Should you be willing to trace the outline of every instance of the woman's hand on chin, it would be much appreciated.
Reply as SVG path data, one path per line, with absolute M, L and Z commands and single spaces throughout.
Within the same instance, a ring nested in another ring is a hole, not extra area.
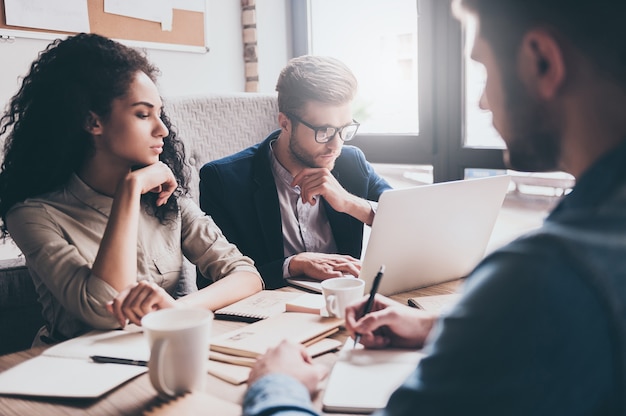
M 133 184 L 139 187 L 139 190 L 142 195 L 148 192 L 158 193 L 158 197 L 156 202 L 157 206 L 161 206 L 167 203 L 167 201 L 174 192 L 178 186 L 175 176 L 169 167 L 164 162 L 158 162 L 132 171 L 124 178 L 123 183 L 132 186 Z

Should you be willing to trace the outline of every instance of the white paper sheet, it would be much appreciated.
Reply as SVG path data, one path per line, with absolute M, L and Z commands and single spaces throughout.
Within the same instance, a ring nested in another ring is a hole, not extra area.
M 95 363 L 85 360 L 69 358 L 60 358 L 42 355 L 30 359 L 0 374 L 0 393 L 32 396 L 53 397 L 96 398 L 122 383 L 147 371 L 146 367 L 128 365 Z
M 206 12 L 206 0 L 174 0 L 173 4 L 173 8 L 177 9 L 184 10 L 199 12 Z
M 90 32 L 87 0 L 5 0 L 5 13 L 7 25 L 52 30 L 56 30 L 70 32 Z
M 115 14 L 143 20 L 158 22 L 162 24 L 162 30 L 171 30 L 172 26 L 173 12 L 173 6 L 174 0 L 105 0 L 104 5 L 104 9 L 105 13 Z
M 140 327 L 133 325 L 128 325 L 125 330 L 102 331 L 92 331 L 82 336 L 71 339 L 53 346 L 44 351 L 43 355 L 52 357 L 69 358 L 81 358 L 89 362 L 90 355 L 96 355 L 147 361 L 149 359 L 150 353 L 148 342 Z

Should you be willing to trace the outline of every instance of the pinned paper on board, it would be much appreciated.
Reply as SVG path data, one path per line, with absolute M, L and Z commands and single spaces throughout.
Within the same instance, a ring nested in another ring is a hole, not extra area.
M 208 0 L 12 0 L 0 0 L 0 36 L 4 39 L 26 38 L 50 40 L 79 33 L 96 33 L 119 41 L 133 47 L 204 53 L 208 53 L 206 30 L 208 21 L 206 13 Z
M 174 0 L 105 0 L 104 5 L 104 12 L 144 20 L 161 23 L 161 29 L 165 31 L 172 31 L 173 11 Z
M 31 0 L 27 1 L 19 0 L 4 0 L 5 8 L 6 24 L 8 25 L 40 29 L 79 33 L 82 32 L 90 32 L 90 29 L 87 0 Z

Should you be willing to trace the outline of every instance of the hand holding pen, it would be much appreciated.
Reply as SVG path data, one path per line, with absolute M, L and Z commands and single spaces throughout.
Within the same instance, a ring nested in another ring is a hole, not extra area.
M 374 279 L 370 292 L 365 308 L 363 312 L 363 317 L 371 312 L 374 301 L 374 299 L 379 287 L 380 281 L 384 273 L 385 267 L 384 265 L 381 265 L 380 269 Z M 354 347 L 356 347 L 359 342 L 361 338 L 361 333 L 355 333 Z
M 370 293 L 370 297 L 361 301 L 350 306 L 346 309 L 345 325 L 347 330 L 355 337 L 356 345 L 359 341 L 367 348 L 372 348 L 376 349 L 388 347 L 407 348 L 421 348 L 438 317 L 436 314 L 407 306 L 387 297 Z M 369 298 L 373 300 L 368 308 Z

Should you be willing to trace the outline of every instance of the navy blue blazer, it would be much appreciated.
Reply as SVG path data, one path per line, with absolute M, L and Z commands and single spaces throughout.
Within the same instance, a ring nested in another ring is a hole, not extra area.
M 236 245 L 242 253 L 252 258 L 265 282 L 266 288 L 271 289 L 285 286 L 282 269 L 285 258 L 284 254 L 282 225 L 278 197 L 269 159 L 269 142 L 277 139 L 280 129 L 271 134 L 262 142 L 230 156 L 205 164 L 200 171 L 200 207 L 213 218 L 228 240 Z M 365 199 L 377 201 L 382 192 L 391 188 L 385 180 L 376 174 L 360 149 L 353 146 L 343 146 L 341 154 L 337 159 L 332 173 L 338 181 L 348 192 Z M 335 211 L 327 202 L 322 199 L 337 246 L 339 254 L 346 254 L 360 259 L 363 237 L 363 223 L 349 215 Z

